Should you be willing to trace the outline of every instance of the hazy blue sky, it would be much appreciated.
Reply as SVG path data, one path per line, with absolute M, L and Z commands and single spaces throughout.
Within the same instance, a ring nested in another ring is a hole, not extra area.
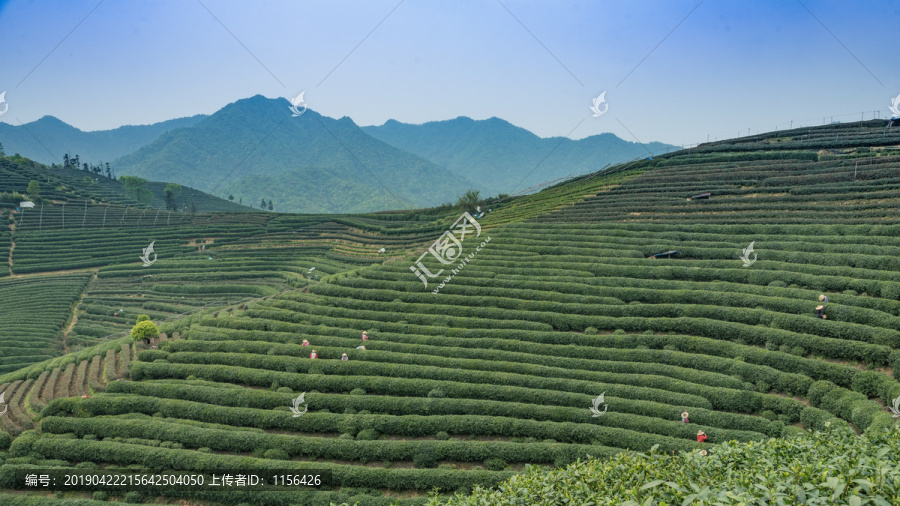
M 465 116 L 481 119 L 497 116 L 545 137 L 570 134 L 573 139 L 610 131 L 625 139 L 686 144 L 776 128 L 822 124 L 824 116 L 844 121 L 859 120 L 861 110 L 888 116 L 892 98 L 900 94 L 896 31 L 900 26 L 900 2 L 828 0 L 587 1 L 469 0 L 446 2 L 436 0 L 284 1 L 166 0 L 143 2 L 115 0 L 12 1 L 0 2 L 0 92 L 5 91 L 9 110 L 0 120 L 18 125 L 50 114 L 87 131 L 214 112 L 229 102 L 259 94 L 269 97 L 291 97 L 304 90 L 308 107 L 331 117 L 349 116 L 360 125 L 380 124 L 390 118 L 415 123 Z M 595 119 L 590 112 L 591 99 L 605 90 L 609 112 Z

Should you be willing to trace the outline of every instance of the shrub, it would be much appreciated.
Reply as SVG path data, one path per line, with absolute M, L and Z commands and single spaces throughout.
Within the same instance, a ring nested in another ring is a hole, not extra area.
M 347 433 L 342 433 L 339 437 L 339 439 L 346 440 L 351 440 L 355 439 L 353 434 Z
M 372 440 L 377 440 L 379 436 L 379 432 L 373 429 L 366 429 L 361 431 L 357 435 L 357 440 L 365 440 L 367 441 Z
M 595 335 L 599 332 L 597 328 L 595 327 L 589 327 L 585 328 L 584 333 L 587 335 Z
M 762 417 L 767 419 L 771 421 L 774 421 L 778 419 L 776 414 L 773 411 L 769 410 L 765 410 L 760 413 Z
M 354 408 L 350 407 L 346 407 L 343 412 L 344 414 L 353 415 L 358 413 L 358 411 Z
M 612 333 L 615 335 L 622 335 L 626 334 L 626 331 L 623 329 L 617 329 Z
M 771 389 L 771 385 L 765 381 L 762 381 L 762 380 L 757 382 L 756 387 L 757 391 L 761 393 L 766 393 L 770 391 Z
M 557 456 L 554 462 L 554 466 L 559 468 L 560 467 L 565 467 L 573 463 L 576 459 L 568 455 L 562 454 Z
M 444 441 L 449 439 L 449 435 L 448 433 L 444 431 L 436 432 L 436 436 L 435 434 L 436 439 Z
M 291 460 L 287 452 L 281 449 L 269 449 L 264 452 L 264 458 L 268 459 L 277 460 Z
M 509 466 L 505 460 L 498 458 L 492 458 L 484 461 L 484 467 L 489 470 L 494 471 L 502 471 L 504 470 Z
M 444 398 L 446 397 L 446 393 L 442 389 L 437 388 L 430 390 L 427 395 L 427 397 L 432 398 Z
M 355 388 L 348 393 L 351 395 L 366 395 L 366 390 L 362 388 Z
M 281 387 L 276 389 L 276 392 L 285 393 L 294 393 L 293 389 L 285 386 L 286 387 Z
M 96 501 L 107 501 L 109 497 L 108 493 L 104 491 L 95 491 L 92 495 L 92 499 Z
M 769 287 L 784 288 L 787 286 L 785 282 L 780 280 L 776 280 L 771 282 L 768 284 Z
M 819 407 L 823 396 L 837 387 L 834 383 L 822 379 L 821 381 L 817 381 L 812 384 L 809 389 L 806 396 L 812 406 Z
M 792 349 L 792 347 L 791 346 L 787 344 L 784 344 L 779 347 L 779 351 L 785 353 L 791 353 Z
M 143 321 L 149 321 L 151 320 L 148 314 L 141 314 L 137 316 L 136 323 L 139 323 Z
M 794 346 L 796 347 L 791 348 L 791 354 L 796 356 L 803 357 L 807 355 L 807 351 L 802 347 L 798 346 Z
M 136 491 L 132 491 L 125 494 L 124 498 L 126 503 L 143 503 L 143 497 L 141 493 Z
M 429 448 L 420 448 L 413 457 L 413 463 L 415 467 L 420 469 L 433 468 L 437 467 L 437 459 L 433 451 Z
M 769 351 L 778 351 L 779 347 L 778 344 L 772 341 L 766 341 L 765 345 L 765 349 Z
M 877 372 L 871 370 L 862 372 L 854 376 L 852 383 L 852 389 L 857 392 L 861 393 L 868 397 L 880 397 L 879 387 L 882 383 L 884 376 Z

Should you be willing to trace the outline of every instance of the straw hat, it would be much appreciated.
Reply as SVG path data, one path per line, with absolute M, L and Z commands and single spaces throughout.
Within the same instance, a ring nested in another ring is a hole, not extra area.
M 343 353 L 342 356 L 347 356 L 347 354 L 345 353 Z
M 824 301 L 825 297 L 825 295 L 824 294 L 820 294 L 819 298 L 817 299 L 820 301 Z
M 698 435 L 702 435 L 705 433 L 701 430 L 699 430 L 697 434 Z
M 821 310 L 826 306 L 820 305 L 816 307 L 817 312 L 818 311 Z
M 684 418 L 687 418 L 688 416 L 688 412 L 686 411 L 684 412 L 683 412 L 681 416 Z

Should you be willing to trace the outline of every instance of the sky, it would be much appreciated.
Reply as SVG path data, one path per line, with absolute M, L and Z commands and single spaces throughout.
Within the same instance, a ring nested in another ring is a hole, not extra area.
M 111 0 L 0 0 L 0 93 L 6 91 L 0 121 L 16 125 L 51 115 L 83 130 L 105 130 L 128 124 L 146 124 L 198 114 L 211 114 L 231 102 L 256 95 L 291 98 L 303 91 L 306 107 L 335 118 L 348 116 L 360 125 L 379 125 L 390 119 L 413 124 L 465 116 L 477 119 L 499 117 L 543 137 L 564 136 L 576 139 L 609 131 L 626 140 L 684 145 L 785 128 L 890 116 L 891 100 L 900 94 L 895 34 L 900 24 L 900 1 L 791 0 L 547 1 L 517 0 L 409 0 L 305 1 L 161 0 L 150 2 Z M 605 102 L 598 105 L 599 117 L 590 110 L 593 99 L 605 91 Z

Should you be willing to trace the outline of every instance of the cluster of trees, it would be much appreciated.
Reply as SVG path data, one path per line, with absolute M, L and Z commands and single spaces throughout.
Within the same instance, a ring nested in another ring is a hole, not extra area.
M 260 208 L 264 210 L 268 209 L 269 211 L 273 211 L 274 207 L 273 203 L 271 199 L 267 201 L 263 198 L 260 202 Z M 233 194 L 229 194 L 227 198 L 228 200 L 234 202 L 235 198 Z M 242 198 L 239 198 L 239 204 L 242 204 Z
M 500 194 L 494 198 L 483 198 L 478 190 L 470 189 L 460 196 L 455 204 L 446 203 L 441 207 L 448 208 L 473 209 L 487 204 L 499 202 L 508 198 L 509 194 Z
M 81 162 L 79 155 L 70 156 L 68 153 L 65 153 L 63 159 L 63 168 L 68 168 L 78 170 L 84 170 L 85 172 L 92 173 L 99 175 L 103 175 L 104 169 L 108 179 L 115 179 L 112 172 L 109 162 L 104 163 L 102 161 L 97 165 Z M 58 167 L 54 163 L 53 168 Z

